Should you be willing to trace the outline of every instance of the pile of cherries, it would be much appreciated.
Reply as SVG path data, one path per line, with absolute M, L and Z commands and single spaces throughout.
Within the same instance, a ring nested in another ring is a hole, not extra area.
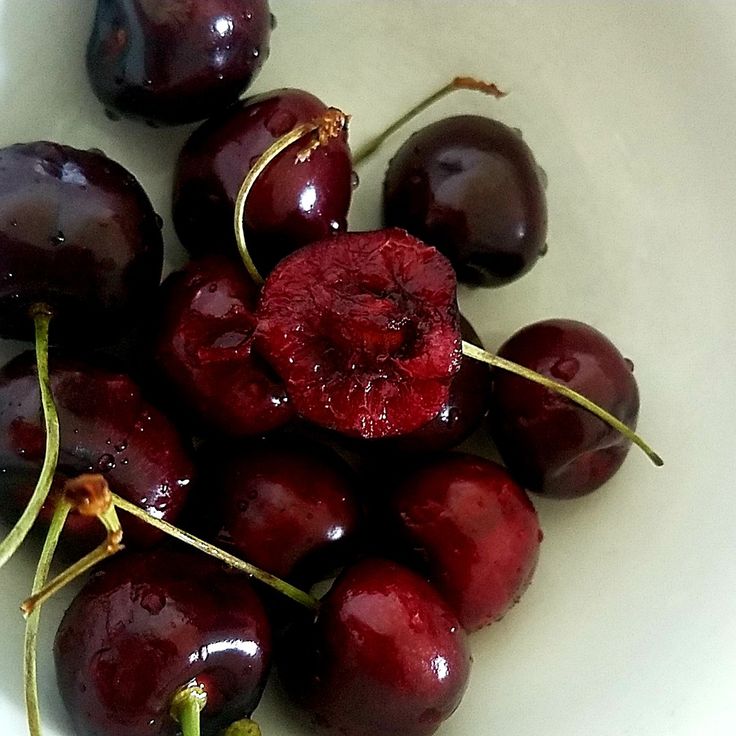
M 55 640 L 55 662 L 62 698 L 79 736 L 257 734 L 252 716 L 274 659 L 284 690 L 319 731 L 337 736 L 427 736 L 454 712 L 467 685 L 471 662 L 467 635 L 502 618 L 525 591 L 535 570 L 543 533 L 527 491 L 558 497 L 576 497 L 600 487 L 622 464 L 632 438 L 555 389 L 577 391 L 633 431 L 640 403 L 631 364 L 598 330 L 576 321 L 553 319 L 528 326 L 503 344 L 493 368 L 477 360 L 479 337 L 457 309 L 456 279 L 478 286 L 500 286 L 525 274 L 546 250 L 546 179 L 519 132 L 485 116 L 456 116 L 435 123 L 409 137 L 390 162 L 384 185 L 383 230 L 347 233 L 347 214 L 357 180 L 344 117 L 304 90 L 286 89 L 239 99 L 266 58 L 274 22 L 265 0 L 100 0 L 87 55 L 91 84 L 112 117 L 129 116 L 157 126 L 203 120 L 182 149 L 174 176 L 173 224 L 194 259 L 160 284 L 163 259 L 161 220 L 133 175 L 98 151 L 45 142 L 15 144 L 0 150 L 0 335 L 35 342 L 37 351 L 12 359 L 0 373 L 0 512 L 14 527 L 0 561 L 16 548 L 38 512 L 47 525 L 69 506 L 61 540 L 66 551 L 115 550 L 88 489 L 99 483 L 105 516 L 118 506 L 126 550 L 98 566 L 64 615 Z M 164 536 L 174 529 L 257 567 L 270 587 Z M 451 450 L 477 430 L 493 441 L 504 464 Z M 547 378 L 545 386 L 497 367 L 506 360 Z M 337 576 L 319 602 L 307 592 Z

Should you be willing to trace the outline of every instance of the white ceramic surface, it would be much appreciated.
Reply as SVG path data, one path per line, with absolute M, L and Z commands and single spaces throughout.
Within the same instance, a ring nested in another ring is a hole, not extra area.
M 540 565 L 531 589 L 506 620 L 472 637 L 476 665 L 465 701 L 440 733 L 444 736 L 726 736 L 736 733 L 736 506 L 734 491 L 736 212 L 736 3 L 728 0 L 653 1 L 457 0 L 272 0 L 279 23 L 270 58 L 253 90 L 299 85 L 353 114 L 352 141 L 362 142 L 422 96 L 460 72 L 496 80 L 513 93 L 501 103 L 460 92 L 425 115 L 415 126 L 455 112 L 487 113 L 521 129 L 549 176 L 550 251 L 528 276 L 503 290 L 460 294 L 463 307 L 491 348 L 528 321 L 554 316 L 574 317 L 597 325 L 634 360 L 642 397 L 641 430 L 667 461 L 658 471 L 637 451 L 602 491 L 577 502 L 536 501 L 546 533 Z M 156 131 L 135 124 L 109 122 L 85 82 L 83 52 L 94 0 L 0 0 L 0 145 L 41 138 L 102 149 L 136 173 L 167 220 L 172 166 L 187 130 Z M 22 620 L 16 606 L 29 588 L 34 549 L 26 549 L 0 575 L 0 734 L 25 733 L 21 683 Z M 47 735 L 70 736 L 71 730 L 56 694 L 49 652 L 54 628 L 66 601 L 62 598 L 45 608 L 40 675 Z M 379 221 L 379 185 L 386 162 L 400 137 L 363 169 L 351 221 L 354 228 L 375 227 Z M 294 736 L 304 732 L 269 694 L 257 713 L 267 736 Z M 168 220 L 166 233 L 171 265 L 181 261 L 181 252 Z M 16 346 L 2 345 L 3 358 Z

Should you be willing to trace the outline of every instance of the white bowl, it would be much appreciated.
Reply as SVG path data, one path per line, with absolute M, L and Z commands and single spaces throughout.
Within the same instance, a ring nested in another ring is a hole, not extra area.
M 490 348 L 530 321 L 553 316 L 573 317 L 596 325 L 634 360 L 642 398 L 640 431 L 666 459 L 658 471 L 636 450 L 605 488 L 577 502 L 536 501 L 546 535 L 535 581 L 519 605 L 502 622 L 472 637 L 475 663 L 470 687 L 461 707 L 440 732 L 446 736 L 691 736 L 736 734 L 736 505 L 734 498 L 736 247 L 736 3 L 711 1 L 587 2 L 543 0 L 429 1 L 272 0 L 278 20 L 271 56 L 252 90 L 300 85 L 353 115 L 352 140 L 361 144 L 413 103 L 459 73 L 493 79 L 513 94 L 499 102 L 462 91 L 425 114 L 412 127 L 458 112 L 485 113 L 521 129 L 549 176 L 550 246 L 548 255 L 523 279 L 498 291 L 461 291 L 462 306 Z M 83 57 L 94 3 L 65 0 L 0 0 L 0 145 L 39 138 L 102 149 L 137 175 L 166 219 L 169 266 L 183 260 L 169 218 L 172 165 L 189 129 L 155 130 L 131 122 L 109 122 L 86 82 Z M 16 606 L 29 590 L 35 550 L 30 545 L 0 573 L 0 731 L 13 735 L 25 732 L 21 674 L 22 619 Z M 46 735 L 72 734 L 56 691 L 49 646 L 68 594 L 44 608 L 40 677 Z M 363 167 L 350 224 L 356 229 L 378 227 L 380 182 L 387 160 L 411 127 Z M 269 695 L 256 713 L 267 735 L 295 736 L 306 731 L 283 715 Z M 5 344 L 3 359 L 19 347 Z

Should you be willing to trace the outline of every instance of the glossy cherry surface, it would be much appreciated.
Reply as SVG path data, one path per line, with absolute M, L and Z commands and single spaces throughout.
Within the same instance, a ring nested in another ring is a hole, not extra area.
M 501 618 L 529 586 L 537 562 L 542 534 L 535 509 L 524 491 L 500 465 L 482 458 L 463 454 L 451 454 L 436 459 L 410 474 L 400 485 L 389 501 L 393 519 L 407 544 L 416 552 L 429 573 L 430 579 L 450 605 L 467 631 L 474 631 Z
M 195 421 L 221 433 L 233 436 L 263 434 L 291 421 L 293 411 L 283 386 L 267 365 L 253 350 L 252 338 L 256 322 L 255 313 L 258 291 L 241 263 L 222 256 L 211 256 L 189 263 L 183 270 L 171 274 L 162 286 L 154 346 L 156 368 L 165 380 L 165 387 L 178 405 L 186 407 Z
M 78 736 L 173 736 L 181 732 L 169 713 L 173 694 L 195 681 L 207 694 L 207 703 L 201 714 L 203 736 L 213 736 L 233 721 L 249 715 L 259 701 L 270 665 L 270 628 L 261 603 L 243 575 L 229 572 L 208 557 L 188 551 L 159 549 L 149 554 L 119 556 L 98 571 L 72 601 L 57 631 L 54 649 L 57 677 L 62 698 Z
M 159 221 L 144 191 L 128 171 L 98 151 L 83 151 L 49 142 L 18 144 L 0 149 L 0 337 L 29 340 L 33 334 L 33 324 L 27 313 L 32 304 L 46 303 L 53 312 L 51 340 L 89 344 L 110 343 L 149 307 L 161 277 L 163 247 Z
M 502 371 L 494 371 L 492 403 L 489 415 L 492 434 L 505 462 L 515 477 L 530 490 L 551 496 L 564 497 L 580 496 L 598 488 L 618 470 L 630 448 L 630 442 L 615 430 L 591 414 L 544 388 Z M 528 367 L 574 389 L 611 413 L 631 428 L 635 428 L 639 409 L 639 396 L 632 365 L 604 335 L 591 326 L 574 320 L 551 319 L 525 327 L 510 338 L 499 350 L 499 355 Z
M 394 563 L 378 560 L 366 560 L 344 571 L 324 599 L 315 624 L 294 629 L 287 638 L 285 651 L 279 654 L 279 673 L 289 695 L 309 713 L 313 723 L 320 732 L 342 736 L 425 736 L 433 733 L 457 708 L 467 683 L 471 661 L 464 632 L 456 618 L 432 587 L 414 573 Z
M 425 453 L 451 449 L 471 435 L 481 424 L 487 412 L 490 399 L 491 381 L 490 368 L 482 362 L 463 356 L 460 368 L 450 384 L 448 398 L 436 416 L 425 425 L 408 434 L 385 440 L 383 447 L 396 452 Z M 460 315 L 461 338 L 481 348 L 482 344 L 478 335 L 468 321 Z
M 60 423 L 60 455 L 52 489 L 60 491 L 65 481 L 84 473 L 100 473 L 106 478 L 112 490 L 158 517 L 174 522 L 184 506 L 193 476 L 192 464 L 175 427 L 143 398 L 137 385 L 125 374 L 51 356 L 51 385 L 57 405 Z M 44 456 L 45 438 L 34 355 L 27 353 L 8 363 L 0 372 L 0 511 L 5 517 L 13 517 L 24 507 L 35 485 Z M 72 513 L 63 532 L 66 538 L 89 548 L 104 537 L 103 529 L 96 519 Z M 161 532 L 121 512 L 126 545 L 147 546 L 161 539 Z M 48 519 L 53 510 L 49 502 L 41 515 Z
M 527 272 L 546 248 L 547 214 L 544 179 L 531 151 L 517 131 L 489 118 L 465 115 L 443 119 L 426 127 L 414 134 L 405 142 L 391 161 L 384 182 L 384 225 L 403 228 L 441 250 L 451 260 L 460 280 L 471 284 L 493 286 L 508 283 Z
M 298 89 L 281 89 L 244 100 L 222 114 L 204 123 L 188 140 L 179 157 L 174 184 L 174 222 L 182 243 L 194 254 L 223 250 L 230 254 L 236 253 L 233 225 L 235 199 L 247 173 L 264 151 L 279 138 L 300 124 L 312 121 L 327 110 L 325 104 L 309 93 Z M 251 191 L 246 207 L 246 233 L 251 256 L 262 275 L 269 272 L 278 261 L 296 248 L 344 229 L 352 192 L 352 168 L 347 136 L 343 134 L 315 150 L 308 161 L 297 163 L 294 159 L 305 143 L 298 143 L 286 150 L 262 173 Z
M 268 56 L 272 21 L 267 0 L 98 0 L 96 15 L 87 50 L 87 72 L 94 91 L 111 115 L 122 115 L 142 119 L 152 124 L 177 124 L 202 120 L 236 101 L 249 85 Z
M 302 585 L 309 584 L 340 567 L 354 542 L 359 529 L 360 514 L 356 494 L 357 479 L 348 465 L 336 454 L 325 447 L 300 439 L 283 439 L 235 445 L 225 456 L 220 450 L 208 476 L 212 481 L 211 500 L 216 544 L 233 550 L 234 554 L 279 577 L 299 580 Z
M 345 434 L 370 439 L 399 435 L 418 429 L 437 414 L 447 400 L 450 384 L 462 361 L 456 294 L 456 278 L 449 263 L 439 252 L 398 229 L 340 235 L 302 248 L 281 262 L 266 281 L 260 298 L 255 344 L 282 379 L 297 411 L 308 421 Z

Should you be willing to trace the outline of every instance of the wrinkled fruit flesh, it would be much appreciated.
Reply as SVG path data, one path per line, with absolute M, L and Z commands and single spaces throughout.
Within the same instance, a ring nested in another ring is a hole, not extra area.
M 451 381 L 459 369 L 462 358 L 454 273 L 448 261 L 436 250 L 397 229 L 364 233 L 350 233 L 304 247 L 281 262 L 264 284 L 257 315 L 256 346 L 283 380 L 297 411 L 310 422 L 350 435 L 371 438 L 405 434 L 422 426 L 435 416 L 447 400 Z

